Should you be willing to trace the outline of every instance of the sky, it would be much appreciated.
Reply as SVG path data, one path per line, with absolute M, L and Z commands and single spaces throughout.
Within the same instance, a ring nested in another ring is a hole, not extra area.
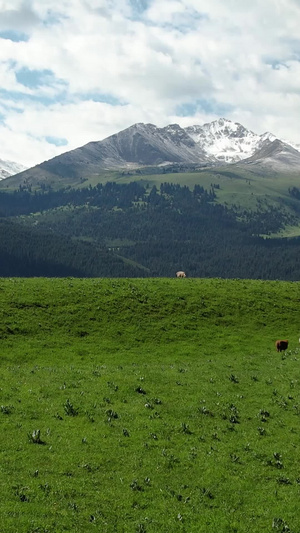
M 222 117 L 238 122 L 258 134 L 268 131 L 281 138 L 300 145 L 300 0 L 174 0 L 0 0 L 0 158 L 17 162 L 29 167 L 92 141 L 99 141 L 138 122 L 151 123 L 161 127 L 175 122 L 183 127 L 210 122 Z

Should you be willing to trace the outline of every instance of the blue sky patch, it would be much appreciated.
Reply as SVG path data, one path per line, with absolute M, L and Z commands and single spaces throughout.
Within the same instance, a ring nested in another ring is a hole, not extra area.
M 29 88 L 35 88 L 44 85 L 50 86 L 54 82 L 55 78 L 51 70 L 46 69 L 42 70 L 31 70 L 25 67 L 17 71 L 16 72 L 16 78 L 19 83 Z
M 198 112 L 204 112 L 208 114 L 214 114 L 218 116 L 225 116 L 233 110 L 233 106 L 226 104 L 219 103 L 212 99 L 211 100 L 205 99 L 199 99 L 194 102 L 190 103 L 185 103 L 181 105 L 176 108 L 176 114 L 182 117 L 195 115 Z
M 26 42 L 29 40 L 29 36 L 26 34 L 18 31 L 12 30 L 3 30 L 5 31 L 0 31 L 0 38 L 10 40 L 14 42 Z
M 19 103 L 20 102 L 26 105 L 26 102 L 37 102 L 43 105 L 47 106 L 52 104 L 61 103 L 68 101 L 67 94 L 63 92 L 56 94 L 52 96 L 48 96 L 36 94 L 27 94 L 20 91 L 9 91 L 0 88 L 0 98 L 2 102 L 2 105 L 7 107 L 7 109 L 12 109 L 13 105 L 11 102 Z M 6 100 L 10 100 L 8 104 L 6 104 Z M 18 111 L 17 107 L 15 110 Z
M 150 7 L 151 1 L 152 0 L 130 0 L 130 3 L 132 7 L 134 13 L 139 19 L 139 15 L 142 15 L 144 11 L 148 9 Z
M 46 136 L 45 139 L 48 143 L 59 147 L 61 146 L 65 146 L 68 144 L 68 140 L 66 138 L 62 138 L 53 136 Z

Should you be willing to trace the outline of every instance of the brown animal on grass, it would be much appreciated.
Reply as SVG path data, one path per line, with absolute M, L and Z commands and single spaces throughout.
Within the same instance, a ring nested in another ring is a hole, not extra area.
M 278 353 L 279 352 L 287 350 L 288 346 L 288 340 L 277 340 L 275 344 Z

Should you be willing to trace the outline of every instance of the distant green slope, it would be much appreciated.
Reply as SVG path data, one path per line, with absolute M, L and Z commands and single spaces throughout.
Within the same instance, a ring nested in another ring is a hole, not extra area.
M 98 175 L 69 178 L 52 176 L 37 169 L 33 169 L 31 178 L 26 175 L 26 180 L 22 181 L 22 174 L 0 181 L 0 190 L 14 190 L 21 186 L 26 188 L 32 186 L 32 189 L 51 186 L 54 190 L 69 187 L 76 188 L 93 187 L 100 183 L 104 184 L 111 181 L 121 184 L 127 184 L 136 181 L 151 187 L 155 184 L 158 188 L 162 182 L 170 182 L 181 185 L 186 185 L 192 189 L 196 184 L 208 189 L 213 185 L 218 186 L 216 202 L 230 206 L 235 206 L 241 210 L 253 210 L 267 208 L 273 206 L 295 218 L 287 233 L 281 232 L 281 236 L 292 234 L 300 236 L 300 214 L 299 203 L 292 200 L 288 192 L 289 188 L 300 187 L 300 172 L 276 172 L 268 169 L 254 168 L 249 165 L 241 163 L 220 167 L 204 168 L 200 170 L 189 170 L 188 166 L 151 167 L 130 171 L 101 171 Z
M 126 184 L 109 182 L 79 189 L 71 188 L 60 190 L 31 191 L 23 188 L 12 193 L 0 191 L 0 229 L 3 235 L 0 241 L 0 274 L 25 276 L 38 275 L 121 276 L 173 276 L 177 270 L 185 269 L 189 277 L 207 277 L 277 279 L 296 280 L 300 278 L 299 239 L 263 239 L 261 235 L 271 236 L 288 228 L 295 236 L 296 209 L 300 207 L 300 190 L 295 188 L 286 200 L 296 207 L 294 214 L 285 207 L 279 208 L 272 202 L 259 202 L 255 210 L 224 206 L 217 199 L 222 190 L 220 186 L 213 182 L 208 189 L 196 184 L 193 188 L 165 182 L 158 186 L 149 187 L 147 182 L 137 181 Z M 226 175 L 225 179 L 236 180 Z

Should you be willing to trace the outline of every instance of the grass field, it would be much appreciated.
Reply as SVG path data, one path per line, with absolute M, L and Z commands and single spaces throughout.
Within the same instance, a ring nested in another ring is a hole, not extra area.
M 299 499 L 300 493 L 299 442 L 300 403 L 300 349 L 299 340 L 300 283 L 209 279 L 87 279 L 0 279 L 1 314 L 0 499 L 0 532 L 44 533 L 77 532 L 129 532 L 242 533 L 281 532 L 300 533 Z M 275 351 L 276 338 L 289 338 L 289 349 L 281 354 Z

